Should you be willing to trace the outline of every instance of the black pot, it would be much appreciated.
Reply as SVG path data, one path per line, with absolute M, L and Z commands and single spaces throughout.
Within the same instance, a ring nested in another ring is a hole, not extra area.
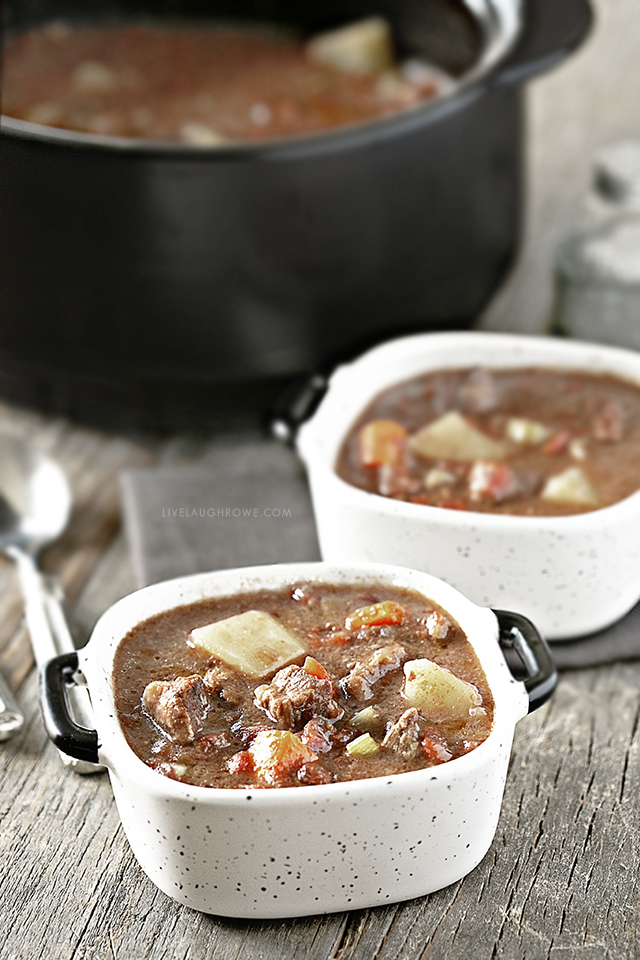
M 288 18 L 291 9 L 306 8 L 308 29 L 377 9 L 390 17 L 403 46 L 436 60 L 460 77 L 455 94 L 393 118 L 336 133 L 258 146 L 205 149 L 72 134 L 6 118 L 0 143 L 0 282 L 3 321 L 0 327 L 0 373 L 4 370 L 5 393 L 32 379 L 52 383 L 71 394 L 88 379 L 114 385 L 166 383 L 219 384 L 281 377 L 331 363 L 385 337 L 417 329 L 468 326 L 498 288 L 517 253 L 522 214 L 522 82 L 564 58 L 584 38 L 592 18 L 588 0 L 522 0 L 486 0 L 483 20 L 474 20 L 460 0 L 321 0 L 314 5 L 270 0 L 167 2 L 164 12 Z M 41 0 L 10 0 L 8 30 L 47 16 L 76 14 L 87 2 L 47 5 Z M 141 4 L 107 2 L 103 12 L 141 13 Z

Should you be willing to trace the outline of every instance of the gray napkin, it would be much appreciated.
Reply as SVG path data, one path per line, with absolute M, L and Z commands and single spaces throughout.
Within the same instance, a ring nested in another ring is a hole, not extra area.
M 310 498 L 303 469 L 292 451 L 273 441 L 243 438 L 218 442 L 211 447 L 205 462 L 194 465 L 130 470 L 121 476 L 124 517 L 138 585 L 142 586 L 178 576 L 202 571 L 267 563 L 320 559 Z M 614 660 L 640 658 L 640 604 L 614 626 L 582 639 L 553 643 L 553 656 L 559 668 L 580 668 Z
M 220 442 L 212 447 L 204 464 L 131 470 L 122 474 L 121 483 L 125 523 L 137 582 L 141 586 L 182 575 L 224 568 L 292 561 L 319 560 L 320 556 L 309 493 L 302 468 L 293 452 L 277 442 L 258 440 Z

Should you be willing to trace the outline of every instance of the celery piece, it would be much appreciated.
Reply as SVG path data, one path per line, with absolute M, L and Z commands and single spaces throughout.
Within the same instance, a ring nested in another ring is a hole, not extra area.
M 457 479 L 455 475 L 448 471 L 437 468 L 433 468 L 425 474 L 424 483 L 426 489 L 431 490 L 444 485 L 450 485 L 455 483 Z
M 468 719 L 473 709 L 481 705 L 482 699 L 475 686 L 455 676 L 452 672 L 427 658 L 408 661 L 403 667 L 405 678 L 403 695 L 411 706 L 416 707 L 425 718 L 434 722 L 464 720 Z
M 306 652 L 299 637 L 269 614 L 261 611 L 251 610 L 244 613 L 194 629 L 190 635 L 190 644 L 252 678 L 259 679 L 274 673 L 278 669 L 302 656 Z
M 363 757 L 375 755 L 380 751 L 380 747 L 369 733 L 365 733 L 349 743 L 346 748 L 347 753 L 353 757 Z
M 412 435 L 409 442 L 413 451 L 420 456 L 429 459 L 469 462 L 480 459 L 499 460 L 507 456 L 512 450 L 511 444 L 505 441 L 497 440 L 484 433 L 473 426 L 458 412 L 450 411 Z
M 367 707 L 354 715 L 348 723 L 360 731 L 371 732 L 382 727 L 382 720 L 380 716 L 373 707 Z

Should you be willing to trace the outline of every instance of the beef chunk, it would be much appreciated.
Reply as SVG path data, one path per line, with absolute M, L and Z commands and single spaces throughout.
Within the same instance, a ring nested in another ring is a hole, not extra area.
M 243 703 L 245 695 L 244 687 L 242 679 L 236 676 L 234 677 L 233 673 L 226 670 L 222 664 L 216 664 L 208 669 L 204 675 L 203 679 L 206 686 L 212 693 L 216 693 L 231 706 L 238 706 Z
M 484 368 L 475 368 L 469 373 L 459 390 L 459 396 L 464 412 L 476 414 L 487 412 L 496 408 L 500 400 L 497 384 L 492 374 Z
M 372 698 L 373 694 L 370 686 L 387 673 L 400 667 L 409 657 L 405 649 L 399 644 L 390 644 L 375 651 L 367 660 L 353 664 L 349 673 L 340 680 L 340 686 L 345 696 L 358 700 L 367 700 Z
M 297 773 L 297 778 L 302 784 L 309 785 L 321 785 L 335 781 L 336 777 L 329 771 L 324 768 L 318 760 L 317 762 L 307 763 L 300 767 Z
M 153 681 L 147 685 L 143 693 L 143 701 L 145 709 L 171 740 L 184 744 L 190 743 L 201 732 L 208 710 L 209 704 L 206 685 L 198 674 L 169 681 Z
M 334 689 L 331 681 L 317 677 L 298 666 L 292 665 L 278 671 L 270 684 L 261 685 L 255 691 L 255 705 L 266 712 L 275 722 L 280 723 L 288 729 L 295 730 L 314 717 L 323 717 L 330 720 L 338 719 L 344 713 L 334 698 Z
M 604 442 L 617 442 L 623 439 L 625 428 L 625 416 L 621 404 L 610 398 L 604 401 L 593 422 L 592 428 L 595 439 Z
M 408 760 L 414 760 L 423 756 L 422 743 L 427 727 L 426 723 L 416 708 L 409 708 L 388 731 L 383 741 L 382 746 L 392 750 Z

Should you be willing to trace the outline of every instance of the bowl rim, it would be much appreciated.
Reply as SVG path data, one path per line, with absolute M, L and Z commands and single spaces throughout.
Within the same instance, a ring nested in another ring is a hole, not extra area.
M 352 405 L 357 411 L 348 417 L 349 425 L 324 446 L 326 428 L 331 417 L 331 407 L 346 390 L 348 380 L 355 371 L 364 371 L 382 361 L 391 370 L 395 359 L 420 355 L 422 350 L 451 348 L 453 355 L 460 356 L 464 348 L 490 347 L 497 358 L 502 359 L 507 351 L 518 348 L 524 360 L 529 348 L 544 348 L 554 362 L 542 364 L 538 362 L 517 363 L 512 356 L 507 363 L 481 363 L 490 369 L 537 367 L 560 370 L 573 369 L 595 374 L 612 375 L 640 386 L 640 355 L 631 350 L 585 341 L 563 340 L 544 336 L 484 331 L 453 331 L 415 334 L 390 340 L 367 351 L 352 361 L 337 368 L 329 379 L 326 393 L 310 420 L 303 424 L 296 440 L 296 449 L 313 477 L 317 474 L 324 489 L 334 489 L 340 501 L 386 515 L 398 516 L 415 521 L 420 519 L 454 528 L 476 526 L 481 529 L 528 530 L 543 528 L 553 533 L 569 535 L 575 529 L 590 531 L 623 521 L 626 515 L 636 517 L 640 509 L 640 489 L 613 504 L 580 513 L 561 516 L 542 516 L 512 515 L 468 510 L 462 511 L 400 501 L 356 487 L 339 477 L 335 468 L 337 454 L 351 426 L 371 401 L 386 389 L 410 381 L 421 372 L 385 378 L 385 382 Z M 590 358 L 598 357 L 606 363 L 601 367 L 563 367 L 562 358 Z M 468 362 L 444 361 L 426 365 L 424 371 L 464 369 L 474 365 L 472 356 Z M 622 367 L 635 369 L 636 379 L 615 369 L 616 361 Z
M 382 788 L 424 789 L 431 780 L 450 782 L 471 776 L 506 742 L 510 743 L 515 723 L 528 712 L 528 697 L 523 683 L 512 676 L 497 642 L 497 618 L 489 608 L 477 605 L 444 581 L 431 575 L 395 565 L 366 563 L 330 563 L 320 562 L 267 565 L 201 573 L 154 584 L 124 598 L 107 610 L 97 623 L 87 646 L 78 652 L 80 669 L 87 679 L 93 703 L 99 737 L 99 757 L 112 774 L 156 795 L 176 799 L 206 801 L 210 804 L 235 805 L 246 797 L 265 805 L 337 800 L 350 796 L 364 797 Z M 416 590 L 449 611 L 448 601 L 453 600 L 457 620 L 473 621 L 475 625 L 472 635 L 463 627 L 487 677 L 495 705 L 494 719 L 490 735 L 471 752 L 444 764 L 404 773 L 313 786 L 245 789 L 200 786 L 173 780 L 147 766 L 128 744 L 116 715 L 111 670 L 116 648 L 128 631 L 121 628 L 124 621 L 130 629 L 157 613 L 210 597 L 231 595 L 252 589 L 275 588 L 310 580 L 321 583 L 388 582 Z M 431 596 L 420 583 L 425 584 L 444 600 Z M 235 579 L 237 589 L 224 588 Z M 131 616 L 142 605 L 144 613 Z M 185 595 L 179 604 L 174 599 L 181 594 Z

